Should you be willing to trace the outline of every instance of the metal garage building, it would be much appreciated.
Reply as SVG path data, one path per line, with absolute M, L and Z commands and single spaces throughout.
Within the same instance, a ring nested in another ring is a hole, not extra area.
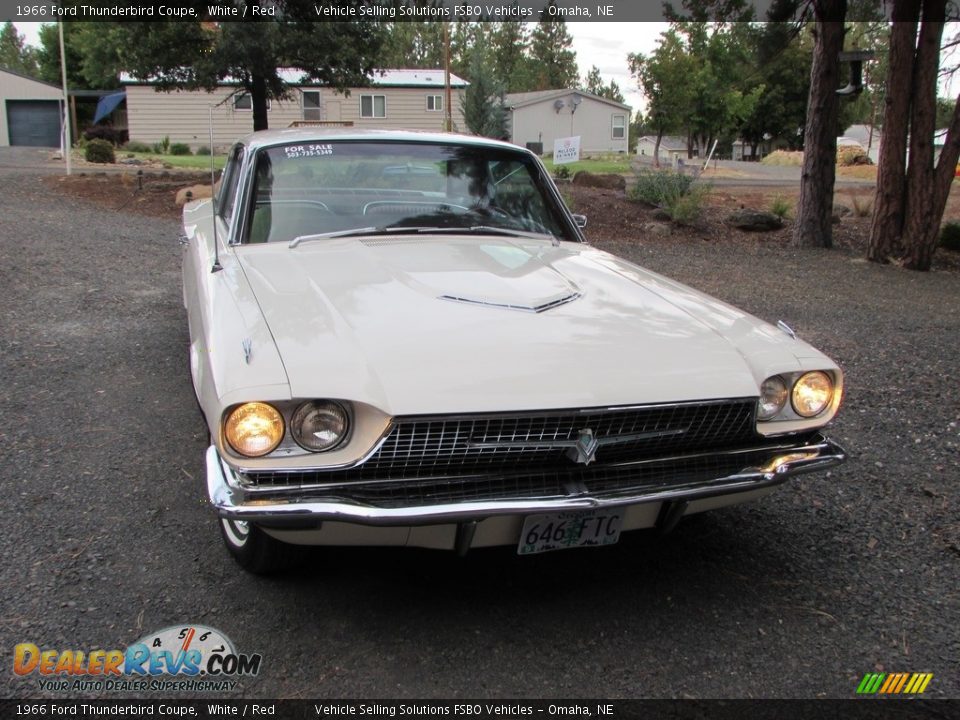
M 61 113 L 62 89 L 54 85 L 34 79 L 12 71 L 0 68 L 0 146 L 16 145 L 21 146 L 59 147 L 61 140 Z

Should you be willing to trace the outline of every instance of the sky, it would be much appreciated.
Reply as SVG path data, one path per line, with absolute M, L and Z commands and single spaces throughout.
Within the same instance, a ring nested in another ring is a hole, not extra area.
M 575 52 L 582 79 L 593 65 L 597 65 L 605 82 L 616 81 L 627 102 L 634 110 L 645 109 L 645 101 L 635 81 L 631 78 L 626 57 L 631 52 L 649 53 L 655 48 L 660 33 L 668 27 L 666 23 L 571 22 L 567 24 L 573 39 L 572 48 Z M 20 33 L 25 36 L 28 44 L 39 45 L 39 23 L 14 23 Z

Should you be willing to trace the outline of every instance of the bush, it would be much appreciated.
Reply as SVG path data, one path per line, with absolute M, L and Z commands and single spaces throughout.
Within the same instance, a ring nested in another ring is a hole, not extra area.
M 169 136 L 165 136 L 160 142 L 154 144 L 152 148 L 154 153 L 161 154 L 168 154 L 171 142 Z
M 85 149 L 85 158 L 88 162 L 97 163 L 115 163 L 115 158 L 114 147 L 110 142 L 100 139 L 93 139 L 88 142 Z
M 83 133 L 83 137 L 87 140 L 99 139 L 104 140 L 116 146 L 123 145 L 128 139 L 128 132 L 126 129 L 116 128 L 109 126 L 96 125 L 87 128 Z
M 138 141 L 129 141 L 124 147 L 125 150 L 135 153 L 149 153 L 152 151 L 150 146 L 148 144 Z
M 689 225 L 695 222 L 700 217 L 707 197 L 711 191 L 711 187 L 707 185 L 695 185 L 685 194 L 668 200 L 664 208 L 669 214 L 673 222 L 679 225 Z
M 941 229 L 940 242 L 940 247 L 955 252 L 960 252 L 960 223 L 950 221 L 946 223 Z
M 205 145 L 200 145 L 195 152 L 195 155 L 200 156 L 207 156 L 211 155 L 211 149 Z
M 565 165 L 555 166 L 553 173 L 553 177 L 556 179 L 566 180 L 571 178 L 571 172 L 569 166 Z
M 690 224 L 699 218 L 706 198 L 711 188 L 707 185 L 693 185 L 694 177 L 670 170 L 654 171 L 643 169 L 636 174 L 636 182 L 628 191 L 628 198 L 664 209 L 675 223 L 682 225 Z
M 779 166 L 802 166 L 803 162 L 803 151 L 789 151 L 777 150 L 763 157 L 760 164 Z
M 770 208 L 770 212 L 782 220 L 786 218 L 792 209 L 792 205 L 789 200 L 782 195 L 778 194 L 771 201 Z
M 837 153 L 837 165 L 842 166 L 870 165 L 874 164 L 862 148 L 854 146 L 843 146 L 838 148 Z
M 861 218 L 868 217 L 873 213 L 873 197 L 861 198 L 851 193 L 850 196 L 851 202 L 853 206 L 853 214 L 857 217 Z
M 169 148 L 169 155 L 192 155 L 189 145 L 182 143 L 172 143 Z
M 668 201 L 682 196 L 688 193 L 693 182 L 694 178 L 685 174 L 669 170 L 654 170 L 642 169 L 636 173 L 635 184 L 627 191 L 630 199 L 643 202 L 653 206 L 665 208 Z

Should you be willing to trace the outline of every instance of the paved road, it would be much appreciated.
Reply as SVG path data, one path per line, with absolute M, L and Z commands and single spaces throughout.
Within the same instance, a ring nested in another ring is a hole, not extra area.
M 181 623 L 204 623 L 225 631 L 241 651 L 263 653 L 263 670 L 232 693 L 244 697 L 850 697 L 863 674 L 874 670 L 933 672 L 929 696 L 960 696 L 960 552 L 956 362 L 960 284 L 954 274 L 919 275 L 867 265 L 837 253 L 792 253 L 754 243 L 636 244 L 626 250 L 635 258 L 745 306 L 768 319 L 786 318 L 848 369 L 848 400 L 832 434 L 854 453 L 850 463 L 829 475 L 804 477 L 766 501 L 684 520 L 672 535 L 632 534 L 614 548 L 519 558 L 508 549 L 475 552 L 462 561 L 444 553 L 363 549 L 317 552 L 300 573 L 270 580 L 243 575 L 225 553 L 202 490 L 205 431 L 190 391 L 175 223 L 98 209 L 47 193 L 39 175 L 0 169 L 0 285 L 4 292 L 0 312 L 0 481 L 6 500 L 0 520 L 1 696 L 43 695 L 33 679 L 16 678 L 9 670 L 16 642 L 60 649 L 122 648 L 150 631 Z

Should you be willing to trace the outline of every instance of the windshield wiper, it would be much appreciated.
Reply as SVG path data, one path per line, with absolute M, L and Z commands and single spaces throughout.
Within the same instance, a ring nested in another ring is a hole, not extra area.
M 335 231 L 324 233 L 303 235 L 295 237 L 289 244 L 288 247 L 295 248 L 301 243 L 320 239 L 366 235 L 377 232 L 381 229 L 374 227 L 366 227 L 364 228 L 358 228 Z
M 370 227 L 349 229 L 324 233 L 296 236 L 289 244 L 289 248 L 296 248 L 299 244 L 316 240 L 346 237 L 410 233 L 411 234 L 490 234 L 544 240 L 550 240 L 555 246 L 559 246 L 559 239 L 550 233 L 541 233 L 484 225 L 476 225 L 467 227 L 415 226 Z
M 549 233 L 541 233 L 508 228 L 484 225 L 475 225 L 467 227 L 422 227 L 400 228 L 390 228 L 391 231 L 402 230 L 419 233 L 462 234 L 486 234 L 501 235 L 511 237 L 519 237 L 542 240 L 549 240 L 555 245 L 559 245 L 559 239 Z

